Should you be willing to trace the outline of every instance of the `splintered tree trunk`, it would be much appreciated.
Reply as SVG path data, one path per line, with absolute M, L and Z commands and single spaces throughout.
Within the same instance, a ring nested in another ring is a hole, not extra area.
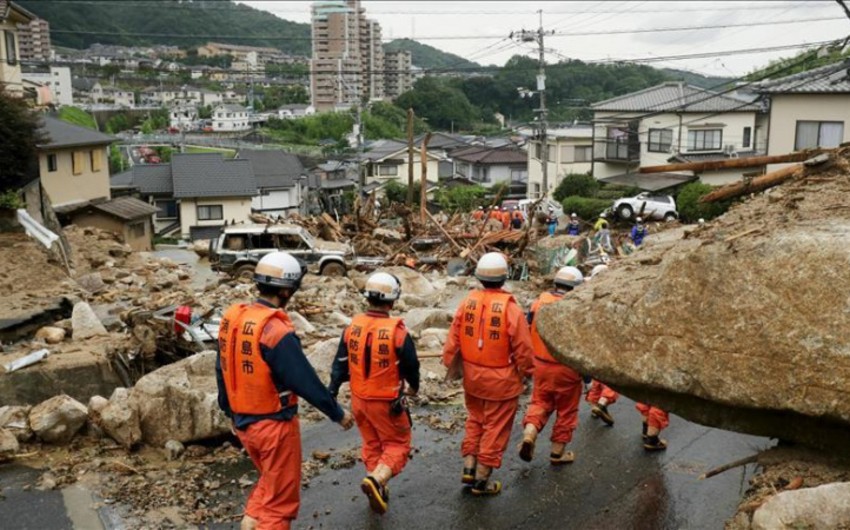
M 725 186 L 707 194 L 700 199 L 699 203 L 706 203 L 732 199 L 740 196 L 765 190 L 783 183 L 793 177 L 797 172 L 803 168 L 802 163 L 777 170 L 755 178 L 748 182 L 747 181 L 739 182 Z

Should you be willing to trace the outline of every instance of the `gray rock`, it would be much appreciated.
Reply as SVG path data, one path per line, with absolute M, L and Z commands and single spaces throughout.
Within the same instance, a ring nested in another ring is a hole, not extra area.
M 99 395 L 95 395 L 90 398 L 87 404 L 87 408 L 90 418 L 91 419 L 95 418 L 99 418 L 101 411 L 109 404 L 109 400 Z
M 385 243 L 397 243 L 403 241 L 404 237 L 401 233 L 397 232 L 397 231 L 384 228 L 375 228 L 372 233 L 372 236 L 376 239 Z
M 430 296 L 438 293 L 434 287 L 423 275 L 416 271 L 405 267 L 389 267 L 381 270 L 395 275 L 400 280 L 402 287 L 402 294 L 407 294 L 419 296 Z
M 106 286 L 99 271 L 78 277 L 76 281 L 82 288 L 91 293 L 96 293 L 104 289 Z
M 421 332 L 417 341 L 417 350 L 422 351 L 428 351 L 432 352 L 441 351 L 447 339 L 449 333 L 448 329 L 434 328 L 428 328 Z
M 185 446 L 180 442 L 176 440 L 170 440 L 165 443 L 165 448 L 168 460 L 172 461 L 178 459 L 185 451 Z
M 850 524 L 850 482 L 826 484 L 818 487 L 782 492 L 771 498 L 753 514 L 751 530 L 781 530 L 843 528 Z
M 66 333 L 65 329 L 59 327 L 47 326 L 39 329 L 35 335 L 35 339 L 46 343 L 47 344 L 56 344 L 60 343 L 65 339 Z
M 17 453 L 19 449 L 19 442 L 15 435 L 10 431 L 0 427 L 0 461 L 6 460 Z
M 351 324 L 352 318 L 337 311 L 332 311 L 328 316 L 328 321 L 332 324 L 339 326 L 347 326 Z
M 16 438 L 19 442 L 26 442 L 33 438 L 33 432 L 29 425 L 28 415 L 32 407 L 26 406 L 4 406 L 0 408 L 0 428 L 4 429 L 14 434 Z
M 71 320 L 72 322 L 72 333 L 74 340 L 87 339 L 96 336 L 104 336 L 109 334 L 89 304 L 85 302 L 78 302 L 73 308 Z
M 311 323 L 302 315 L 294 311 L 291 311 L 287 313 L 295 328 L 299 335 L 302 336 L 306 334 L 313 333 L 316 331 L 316 327 Z
M 29 415 L 29 424 L 36 436 L 44 442 L 61 444 L 69 442 L 85 423 L 88 416 L 86 406 L 66 395 L 62 394 L 49 399 L 33 407 Z
M 130 398 L 130 394 L 127 388 L 116 388 L 107 404 L 100 412 L 100 418 L 99 425 L 108 436 L 126 448 L 130 449 L 141 441 L 142 435 L 141 431 L 139 413 L 134 402 Z
M 311 347 L 306 352 L 308 359 L 313 366 L 318 370 L 329 370 L 337 351 L 340 340 L 338 337 L 317 342 Z
M 428 328 L 449 328 L 453 317 L 453 313 L 447 310 L 438 308 L 413 308 L 404 315 L 404 322 L 408 329 L 416 333 L 418 333 Z

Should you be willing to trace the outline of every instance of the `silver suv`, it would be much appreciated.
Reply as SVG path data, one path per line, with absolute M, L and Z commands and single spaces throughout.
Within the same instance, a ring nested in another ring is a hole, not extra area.
M 678 214 L 675 201 L 672 196 L 666 195 L 652 195 L 648 192 L 644 192 L 630 198 L 622 198 L 614 201 L 612 208 L 617 217 L 625 221 L 632 221 L 636 216 L 641 216 L 645 219 L 649 219 L 669 221 L 678 219 Z
M 309 272 L 330 276 L 342 276 L 346 274 L 350 263 L 354 264 L 354 252 L 350 245 L 316 239 L 302 227 L 295 225 L 273 225 L 258 224 L 254 225 L 236 225 L 224 228 L 218 238 L 210 240 L 210 262 L 213 270 L 225 272 L 236 278 L 249 279 L 253 277 L 255 266 L 264 255 L 276 251 L 286 251 L 301 261 Z

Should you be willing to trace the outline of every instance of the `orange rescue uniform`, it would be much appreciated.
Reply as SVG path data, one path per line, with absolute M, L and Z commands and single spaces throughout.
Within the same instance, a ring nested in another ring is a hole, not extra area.
M 511 213 L 508 211 L 502 211 L 501 214 L 501 220 L 504 229 L 508 229 L 510 228 L 511 220 Z
M 669 414 L 661 409 L 642 403 L 637 403 L 636 408 L 643 418 L 643 421 L 650 427 L 654 427 L 661 431 L 669 426 Z
M 484 215 L 484 211 L 482 210 L 477 210 L 472 214 L 472 218 L 477 221 L 481 221 L 483 219 Z
M 605 398 L 608 405 L 615 403 L 619 397 L 618 393 L 606 385 L 594 379 L 585 400 L 595 406 L 601 398 Z
M 531 306 L 531 335 L 534 352 L 534 366 L 532 398 L 522 425 L 532 424 L 538 432 L 542 431 L 552 413 L 556 411 L 556 420 L 551 435 L 551 441 L 557 443 L 569 443 L 572 439 L 573 433 L 578 424 L 578 413 L 582 389 L 582 378 L 576 371 L 554 359 L 543 342 L 537 330 L 537 315 L 540 308 L 563 299 L 563 295 L 549 292 L 542 294 Z
M 530 375 L 533 365 L 531 339 L 527 322 L 522 311 L 511 294 L 501 289 L 475 290 L 461 303 L 455 315 L 443 353 L 443 364 L 449 368 L 456 355 L 461 354 L 463 371 L 463 384 L 468 415 L 465 435 L 461 449 L 463 456 L 475 456 L 478 462 L 488 467 L 499 468 L 508 443 L 513 422 L 518 406 L 518 399 L 523 390 L 523 378 Z

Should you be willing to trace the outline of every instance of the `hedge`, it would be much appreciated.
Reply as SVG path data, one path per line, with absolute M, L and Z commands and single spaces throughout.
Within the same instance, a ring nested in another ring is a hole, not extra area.
M 681 188 L 676 199 L 677 206 L 679 215 L 681 219 L 687 222 L 696 222 L 701 218 L 707 220 L 713 219 L 726 212 L 731 205 L 731 201 L 725 201 L 710 203 L 700 203 L 698 202 L 701 197 L 712 191 L 715 188 L 705 183 L 697 182 L 692 182 Z
M 575 196 L 571 196 L 563 199 L 562 204 L 565 214 L 568 215 L 575 213 L 582 219 L 589 221 L 595 219 L 602 212 L 611 206 L 611 201 L 606 199 L 600 199 Z

